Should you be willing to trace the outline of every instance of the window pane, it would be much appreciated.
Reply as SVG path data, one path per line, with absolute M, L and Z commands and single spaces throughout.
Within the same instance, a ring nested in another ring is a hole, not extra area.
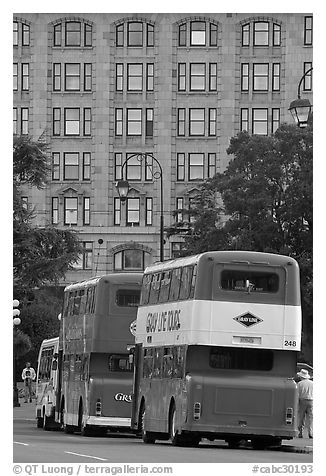
M 206 23 L 204 22 L 191 22 L 191 45 L 205 45 L 206 43 L 206 33 L 205 31 L 206 27 Z
M 127 111 L 127 135 L 141 135 L 141 118 L 142 110 L 140 109 L 130 109 L 128 110 Z
M 141 64 L 128 64 L 128 90 L 134 90 L 141 91 L 142 89 L 143 66 L 142 64 Z
M 204 178 L 204 154 L 199 153 L 197 154 L 189 154 L 189 180 L 203 180 Z
M 268 29 L 269 25 L 268 22 L 258 22 L 254 23 L 254 45 L 257 46 L 268 46 L 269 42 L 268 41 Z
M 189 112 L 190 116 L 189 121 L 190 119 L 190 135 L 204 135 L 205 131 L 205 122 L 204 124 L 205 113 L 204 109 L 190 109 Z
M 128 46 L 143 46 L 143 24 L 140 22 L 129 22 L 128 25 Z
M 80 46 L 81 44 L 81 23 L 79 22 L 66 22 L 65 27 L 66 25 L 66 46 Z
M 124 262 L 123 260 L 124 268 L 125 269 L 133 269 L 142 270 L 143 268 L 143 252 L 140 250 L 126 250 L 123 252 L 124 258 Z

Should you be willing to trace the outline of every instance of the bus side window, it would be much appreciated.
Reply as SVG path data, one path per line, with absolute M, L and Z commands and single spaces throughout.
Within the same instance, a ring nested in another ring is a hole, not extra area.
M 155 273 L 153 276 L 151 286 L 150 294 L 149 299 L 149 303 L 151 304 L 155 304 L 158 302 L 158 298 L 160 287 L 161 273 Z
M 152 274 L 148 274 L 143 276 L 142 286 L 141 297 L 141 305 L 145 305 L 148 304 L 149 300 L 150 291 L 151 287 Z
M 171 347 L 165 347 L 164 350 L 163 356 L 162 377 L 165 378 L 172 378 L 173 374 L 173 369 L 174 365 L 173 358 L 173 352 Z
M 176 268 L 172 270 L 172 274 L 171 281 L 169 297 L 169 301 L 174 301 L 178 300 L 179 296 L 180 285 L 181 277 L 181 273 L 182 269 L 180 268 Z
M 178 378 L 182 378 L 184 373 L 185 357 L 185 347 L 183 346 L 177 346 L 173 348 L 173 377 Z
M 85 313 L 86 299 L 86 295 L 85 290 L 80 290 L 80 306 L 79 313 L 83 315 Z
M 160 378 L 162 375 L 162 348 L 155 348 L 154 353 L 153 372 L 153 378 Z
M 143 377 L 146 378 L 151 378 L 153 373 L 153 349 L 151 348 L 147 348 L 145 349 L 144 350 L 143 369 Z
M 180 290 L 179 299 L 188 299 L 190 295 L 191 289 L 192 278 L 193 270 L 193 266 L 187 266 L 182 269 L 182 273 Z
M 158 302 L 167 302 L 169 294 L 171 279 L 171 271 L 169 270 L 164 272 L 163 272 L 162 276 L 161 281 L 159 296 Z

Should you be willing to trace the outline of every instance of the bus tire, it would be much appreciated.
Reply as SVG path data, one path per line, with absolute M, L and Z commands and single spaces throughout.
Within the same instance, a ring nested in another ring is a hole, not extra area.
M 175 403 L 173 403 L 170 410 L 169 415 L 169 433 L 172 445 L 175 446 L 184 446 L 186 442 L 186 441 L 183 436 L 179 434 L 176 428 L 176 410 Z
M 43 418 L 41 417 L 37 417 L 36 420 L 37 420 L 36 425 L 37 423 L 37 428 L 43 428 Z
M 73 434 L 75 430 L 75 427 L 72 425 L 70 425 L 64 424 L 64 432 L 67 434 Z
M 145 404 L 142 404 L 140 415 L 140 428 L 142 439 L 145 444 L 154 444 L 156 439 L 155 438 L 152 432 L 149 432 L 145 430 Z

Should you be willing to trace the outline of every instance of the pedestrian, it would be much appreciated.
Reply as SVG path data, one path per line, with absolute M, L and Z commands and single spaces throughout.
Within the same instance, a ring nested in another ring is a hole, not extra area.
M 26 367 L 23 369 L 22 374 L 22 379 L 24 382 L 24 389 L 25 403 L 30 402 L 32 402 L 32 383 L 36 376 L 35 370 L 32 368 L 30 362 L 26 362 Z
M 298 422 L 299 438 L 303 438 L 303 432 L 305 426 L 308 430 L 308 434 L 309 438 L 313 438 L 313 432 L 312 428 L 313 418 L 313 383 L 310 377 L 309 372 L 305 369 L 301 369 L 296 375 L 301 379 L 298 383 L 299 404 L 298 417 L 299 421 Z

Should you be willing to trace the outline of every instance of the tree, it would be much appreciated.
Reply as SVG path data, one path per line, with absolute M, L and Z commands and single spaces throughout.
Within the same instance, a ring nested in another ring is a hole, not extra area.
M 13 188 L 14 196 L 13 203 L 14 207 L 13 216 L 13 259 L 15 295 L 20 296 L 30 292 L 33 288 L 48 284 L 57 283 L 73 265 L 78 259 L 81 251 L 77 234 L 69 230 L 60 230 L 50 225 L 42 227 L 33 226 L 34 212 L 26 209 L 22 201 L 22 187 L 36 187 L 40 189 L 46 186 L 49 169 L 47 158 L 47 144 L 41 141 L 34 142 L 29 138 L 19 137 L 14 139 L 13 152 Z
M 203 184 L 190 212 L 191 221 L 176 224 L 167 229 L 168 236 L 181 233 L 184 237 L 184 255 L 210 250 L 227 249 L 237 249 L 279 253 L 294 257 L 299 263 L 301 271 L 302 304 L 303 312 L 303 347 L 306 360 L 311 361 L 312 357 L 312 249 L 313 213 L 312 208 L 313 190 L 312 186 L 313 142 L 312 124 L 304 129 L 284 124 L 271 136 L 250 135 L 244 131 L 231 139 L 227 153 L 232 156 L 227 168 L 223 173 L 219 173 Z

